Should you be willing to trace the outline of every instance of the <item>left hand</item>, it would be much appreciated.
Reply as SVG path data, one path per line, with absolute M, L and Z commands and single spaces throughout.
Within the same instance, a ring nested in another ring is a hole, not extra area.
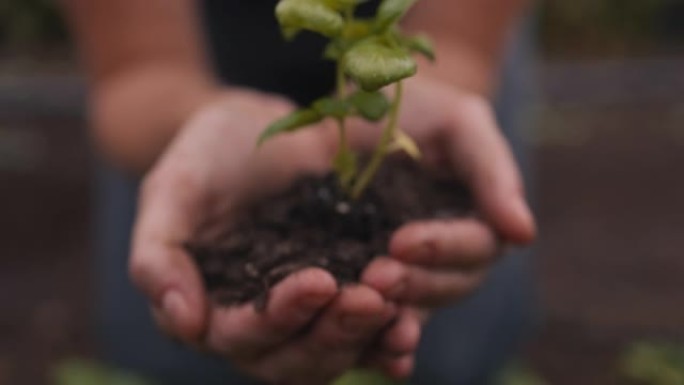
M 302 175 L 327 173 L 333 152 L 330 147 L 333 130 L 323 123 L 317 127 L 277 138 L 255 151 L 254 147 L 260 130 L 276 118 L 291 112 L 295 108 L 291 102 L 274 95 L 238 88 L 227 89 L 197 111 L 183 126 L 143 182 L 136 218 L 130 263 L 132 279 L 147 297 L 159 327 L 170 335 L 199 350 L 215 354 L 233 363 L 235 367 L 261 381 L 272 384 L 323 385 L 355 365 L 374 337 L 397 315 L 395 305 L 387 303 L 376 290 L 360 284 L 339 289 L 330 273 L 316 268 L 305 269 L 287 277 L 272 289 L 264 312 L 257 312 L 252 304 L 224 307 L 210 300 L 197 265 L 184 245 L 189 239 L 213 239 L 216 234 L 225 234 L 248 207 L 264 197 L 283 191 Z
M 434 309 L 455 303 L 481 285 L 492 264 L 506 246 L 529 244 L 535 237 L 535 222 L 526 201 L 521 177 L 506 141 L 497 125 L 491 104 L 485 97 L 461 91 L 429 77 L 421 76 L 406 81 L 399 126 L 416 140 L 423 153 L 423 163 L 427 167 L 449 172 L 464 181 L 473 193 L 480 217 L 422 221 L 407 224 L 394 233 L 389 246 L 389 255 L 375 260 L 364 272 L 361 282 L 381 292 L 387 300 L 394 301 L 404 308 L 399 320 L 380 337 L 377 347 L 368 353 L 368 362 L 394 377 L 403 378 L 411 373 L 421 327 Z M 377 142 L 378 128 L 356 121 L 351 130 L 352 143 L 357 147 L 368 147 Z

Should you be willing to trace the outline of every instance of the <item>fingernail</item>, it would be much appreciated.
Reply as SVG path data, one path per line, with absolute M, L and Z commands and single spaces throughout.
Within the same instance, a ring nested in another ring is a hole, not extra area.
M 166 293 L 163 297 L 162 304 L 162 308 L 166 316 L 172 324 L 176 323 L 178 318 L 182 316 L 187 310 L 187 305 L 183 297 L 180 292 L 175 290 L 171 290 Z

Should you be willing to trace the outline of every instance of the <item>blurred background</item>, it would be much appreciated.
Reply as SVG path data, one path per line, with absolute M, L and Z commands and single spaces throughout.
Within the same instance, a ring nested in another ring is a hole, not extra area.
M 538 61 L 535 72 L 541 95 L 531 109 L 536 120 L 525 133 L 536 159 L 538 208 L 542 236 L 536 261 L 544 320 L 537 337 L 524 351 L 520 361 L 543 382 L 525 382 L 564 385 L 597 385 L 630 384 L 624 369 L 625 355 L 655 372 L 684 370 L 684 355 L 675 348 L 633 344 L 644 341 L 684 343 L 684 179 L 678 167 L 684 166 L 684 1 L 678 0 L 549 0 L 541 2 L 538 14 Z M 68 36 L 50 0 L 1 0 L 0 5 L 0 384 L 26 385 L 51 383 L 51 368 L 71 357 L 96 357 L 91 301 L 91 210 L 92 164 L 84 118 L 85 89 Z M 683 384 L 684 378 L 673 375 L 668 382 L 652 379 L 653 384 Z

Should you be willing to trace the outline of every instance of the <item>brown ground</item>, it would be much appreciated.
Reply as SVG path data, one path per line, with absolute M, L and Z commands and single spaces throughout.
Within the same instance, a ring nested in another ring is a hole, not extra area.
M 539 338 L 526 351 L 532 363 L 554 385 L 605 385 L 622 384 L 613 376 L 616 353 L 630 340 L 647 337 L 683 338 L 684 312 L 680 297 L 684 289 L 684 236 L 684 181 L 677 166 L 684 165 L 684 73 L 684 61 L 672 59 L 661 62 L 633 62 L 628 66 L 601 64 L 550 66 L 544 71 L 544 86 L 549 102 L 542 108 L 541 131 L 534 135 L 539 169 L 539 212 L 542 234 L 538 264 L 547 320 Z M 63 101 L 75 92 L 60 92 L 71 80 L 45 91 L 23 94 L 16 90 L 46 86 L 44 79 L 27 86 L 0 79 L 0 321 L 0 384 L 43 385 L 46 365 L 59 357 L 92 352 L 92 336 L 89 329 L 88 204 L 89 175 L 86 146 L 79 119 L 57 111 L 71 110 L 71 104 Z M 45 102 L 40 95 L 49 95 L 60 103 Z
M 51 78 L 20 82 L 8 77 L 0 77 L 0 334 L 0 384 L 29 385 L 45 383 L 46 367 L 58 358 L 74 354 L 88 354 L 91 350 L 91 343 L 88 284 L 91 275 L 88 263 L 88 216 L 89 206 L 88 153 L 79 118 L 72 111 L 79 93 L 73 79 Z
M 614 378 L 615 354 L 628 340 L 645 337 L 684 338 L 684 308 L 681 304 L 681 295 L 684 291 L 684 236 L 684 183 L 680 168 L 684 163 L 684 105 L 680 96 L 684 90 L 683 61 L 655 63 L 635 63 L 628 67 L 614 64 L 556 67 L 546 72 L 546 89 L 551 103 L 541 122 L 542 130 L 564 131 L 537 148 L 539 173 L 540 223 L 543 232 L 539 256 L 540 279 L 548 321 L 539 341 L 533 345 L 530 355 L 536 367 L 548 376 L 553 385 L 609 385 L 622 383 Z

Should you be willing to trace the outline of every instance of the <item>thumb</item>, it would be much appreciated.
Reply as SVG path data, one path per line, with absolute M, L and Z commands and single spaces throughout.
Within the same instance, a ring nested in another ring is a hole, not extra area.
M 187 343 L 193 343 L 201 337 L 204 331 L 206 308 L 200 277 L 189 257 L 180 249 L 163 248 L 158 245 L 147 245 L 133 252 L 130 261 L 130 274 L 134 283 L 150 300 L 152 311 L 158 324 L 166 333 Z
M 522 180 L 513 156 L 504 137 L 497 126 L 492 109 L 485 100 L 475 99 L 462 104 L 455 115 L 449 141 L 450 159 L 454 167 L 464 178 L 473 192 L 477 203 L 485 218 L 505 241 L 517 244 L 527 244 L 533 241 L 536 235 L 536 227 L 534 219 L 526 200 Z
M 195 263 L 185 249 L 183 243 L 189 238 L 190 218 L 182 211 L 189 206 L 183 202 L 184 197 L 176 193 L 179 189 L 173 188 L 166 183 L 154 184 L 146 183 L 142 191 L 139 211 L 135 226 L 131 254 L 129 262 L 129 272 L 134 284 L 149 298 L 155 319 L 161 328 L 170 335 L 187 343 L 192 343 L 198 340 L 204 332 L 207 310 L 206 298 L 201 277 Z

